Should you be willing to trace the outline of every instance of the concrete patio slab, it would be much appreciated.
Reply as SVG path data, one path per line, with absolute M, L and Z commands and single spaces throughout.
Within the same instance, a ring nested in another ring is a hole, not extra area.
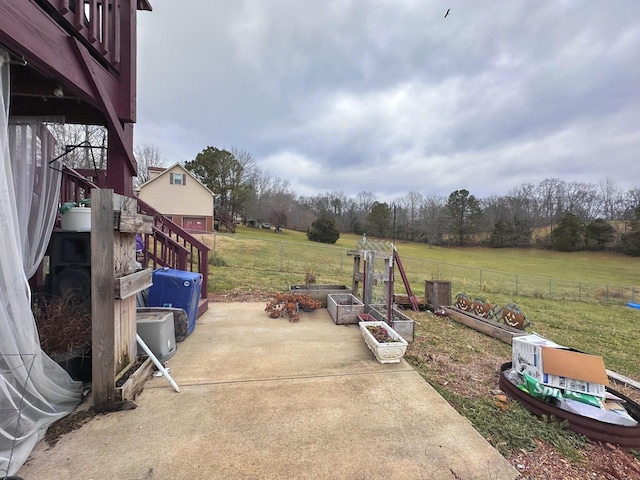
M 404 360 L 394 365 L 380 365 L 366 346 L 357 326 L 336 326 L 325 309 L 303 314 L 297 323 L 267 317 L 263 303 L 212 303 L 208 312 L 200 318 L 192 335 L 178 345 L 177 354 L 166 363 L 181 392 L 177 394 L 164 378 L 152 378 L 137 399 L 134 410 L 99 415 L 80 428 L 62 437 L 52 449 L 40 441 L 18 475 L 26 480 L 113 479 L 479 479 L 501 480 L 518 478 L 518 472 Z

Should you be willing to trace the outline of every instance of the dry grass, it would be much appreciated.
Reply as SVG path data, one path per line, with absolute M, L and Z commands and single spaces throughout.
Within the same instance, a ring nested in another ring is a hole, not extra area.
M 640 477 L 640 462 L 632 453 L 626 452 L 614 446 L 587 442 L 584 438 L 564 429 L 561 424 L 546 421 L 533 416 L 516 402 L 507 399 L 498 389 L 500 366 L 511 359 L 511 346 L 475 331 L 447 318 L 441 318 L 429 313 L 406 312 L 415 320 L 415 339 L 408 348 L 405 358 L 437 391 L 463 415 L 469 419 L 477 430 L 491 443 L 529 480 L 545 480 L 549 478 L 615 480 Z M 640 403 L 640 391 L 621 385 L 614 385 L 615 389 Z

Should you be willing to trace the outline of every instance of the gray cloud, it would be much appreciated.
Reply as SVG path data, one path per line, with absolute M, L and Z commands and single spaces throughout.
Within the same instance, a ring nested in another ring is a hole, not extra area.
M 208 145 L 229 149 L 235 147 L 251 152 L 260 167 L 288 180 L 301 196 L 328 191 L 344 191 L 348 196 L 367 189 L 386 202 L 409 190 L 446 196 L 454 189 L 467 188 L 477 196 L 500 195 L 519 185 L 554 177 L 595 183 L 609 177 L 622 189 L 640 185 L 640 58 L 640 3 L 633 0 L 608 2 L 460 1 L 456 3 L 412 1 L 345 1 L 246 0 L 234 2 L 200 0 L 185 6 L 177 2 L 154 2 L 154 12 L 139 15 L 138 120 L 135 131 L 136 144 L 154 144 L 170 162 L 189 160 Z M 449 18 L 442 18 L 450 6 Z

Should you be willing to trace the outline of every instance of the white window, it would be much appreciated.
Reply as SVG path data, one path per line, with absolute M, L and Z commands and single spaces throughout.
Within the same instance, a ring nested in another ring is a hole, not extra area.
M 184 173 L 170 173 L 170 184 L 179 185 L 185 185 L 186 183 L 186 174 Z

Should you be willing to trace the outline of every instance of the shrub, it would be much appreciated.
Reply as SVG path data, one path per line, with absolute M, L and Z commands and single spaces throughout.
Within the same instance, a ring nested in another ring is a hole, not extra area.
M 228 265 L 226 261 L 219 255 L 217 254 L 213 254 L 215 255 L 210 255 L 208 259 L 208 263 L 213 266 L 223 267 L 227 267 Z
M 334 219 L 326 216 L 323 216 L 312 223 L 307 232 L 307 238 L 312 241 L 330 244 L 335 244 L 338 239 L 339 239 L 340 235 Z

